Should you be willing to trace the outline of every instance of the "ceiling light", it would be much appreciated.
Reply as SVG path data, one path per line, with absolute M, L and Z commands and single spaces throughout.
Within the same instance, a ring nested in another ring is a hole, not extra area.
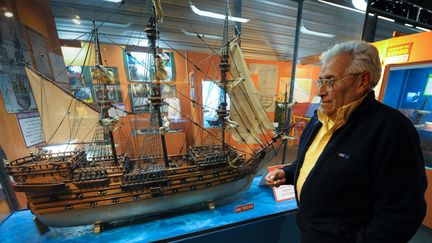
M 303 24 L 302 22 L 300 29 L 300 32 L 304 34 L 314 35 L 322 37 L 330 38 L 334 38 L 336 36 L 333 34 L 331 34 L 320 32 L 308 30 Z
M 193 4 L 190 0 L 189 2 L 190 6 L 193 12 L 198 15 L 208 17 L 220 19 L 225 19 L 226 17 L 225 15 L 207 11 L 204 11 L 199 9 L 195 6 Z M 250 19 L 235 17 L 228 16 L 228 20 L 237 22 L 246 23 L 250 21 Z
M 363 0 L 352 0 L 352 3 L 355 8 L 359 10 L 366 11 L 367 5 L 367 3 Z
M 80 17 L 79 15 L 74 15 L 76 16 L 72 19 L 74 23 L 80 25 L 81 24 Z
M 4 16 L 10 18 L 14 16 L 14 14 L 13 13 L 9 11 L 5 11 L 4 14 Z
M 188 36 L 197 37 L 198 34 L 201 38 L 204 38 L 218 40 L 222 39 L 222 37 L 221 36 L 205 34 L 199 33 L 189 32 L 183 29 L 182 28 L 182 33 Z
M 378 18 L 391 22 L 395 22 L 395 20 L 385 17 L 381 16 L 378 16 Z
M 9 10 L 7 9 L 9 8 L 3 7 L 0 9 L 4 16 L 10 18 L 14 16 L 14 14 Z
M 432 30 L 420 27 L 416 26 L 418 27 L 414 27 L 416 28 L 423 31 L 428 32 Z
M 121 0 L 104 0 L 104 1 L 117 3 L 123 1 Z
M 334 3 L 321 0 L 318 0 L 319 2 L 333 6 L 341 8 L 352 11 L 360 13 L 365 13 L 365 11 L 363 11 L 352 8 L 337 4 Z

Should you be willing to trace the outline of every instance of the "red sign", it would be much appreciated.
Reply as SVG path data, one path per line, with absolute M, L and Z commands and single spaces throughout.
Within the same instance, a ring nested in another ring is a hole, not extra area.
M 235 212 L 237 213 L 242 212 L 248 210 L 250 210 L 254 208 L 254 203 L 250 203 L 246 204 L 235 207 Z

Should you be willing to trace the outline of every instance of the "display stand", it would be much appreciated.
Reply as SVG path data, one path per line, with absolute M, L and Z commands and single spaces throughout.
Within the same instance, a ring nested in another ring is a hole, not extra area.
M 33 215 L 29 210 L 17 211 L 0 225 L 0 238 L 2 242 L 94 242 L 168 242 L 236 242 L 299 242 L 299 231 L 295 223 L 295 218 L 297 206 L 295 200 L 288 200 L 277 203 L 274 198 L 270 187 L 258 187 L 261 176 L 254 178 L 251 186 L 248 190 L 215 202 L 216 207 L 213 211 L 204 207 L 182 210 L 173 214 L 158 216 L 146 221 L 136 219 L 128 222 L 107 227 L 99 234 L 93 234 L 93 225 L 61 228 L 53 228 L 41 237 L 33 221 Z M 253 208 L 236 213 L 236 207 L 253 203 Z

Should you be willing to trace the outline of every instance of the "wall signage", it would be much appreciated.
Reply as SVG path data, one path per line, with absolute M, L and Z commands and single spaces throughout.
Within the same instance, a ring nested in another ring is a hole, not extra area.
M 41 120 L 38 112 L 28 112 L 24 113 L 17 113 L 16 115 L 20 128 L 23 137 L 27 148 L 41 143 L 44 142 L 44 138 L 41 124 Z
M 387 48 L 385 58 L 385 64 L 396 63 L 407 62 L 411 53 L 413 43 L 411 42 L 412 43 L 407 43 L 394 46 L 391 46 Z

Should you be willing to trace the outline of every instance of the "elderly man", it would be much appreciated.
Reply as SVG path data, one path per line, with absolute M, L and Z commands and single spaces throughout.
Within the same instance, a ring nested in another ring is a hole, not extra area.
M 302 134 L 298 148 L 297 160 L 291 164 L 266 175 L 266 183 L 271 186 L 278 186 L 282 184 L 293 184 L 295 187 L 298 210 L 297 220 L 301 233 L 302 242 L 320 243 L 325 242 L 333 243 L 342 242 L 407 242 L 414 234 L 420 225 L 425 215 L 426 206 L 424 195 L 427 185 L 422 154 L 418 135 L 412 123 L 398 111 L 375 100 L 373 88 L 379 81 L 381 73 L 381 66 L 377 49 L 364 41 L 351 41 L 336 45 L 321 55 L 322 68 L 316 84 L 321 101 L 320 107 Z

